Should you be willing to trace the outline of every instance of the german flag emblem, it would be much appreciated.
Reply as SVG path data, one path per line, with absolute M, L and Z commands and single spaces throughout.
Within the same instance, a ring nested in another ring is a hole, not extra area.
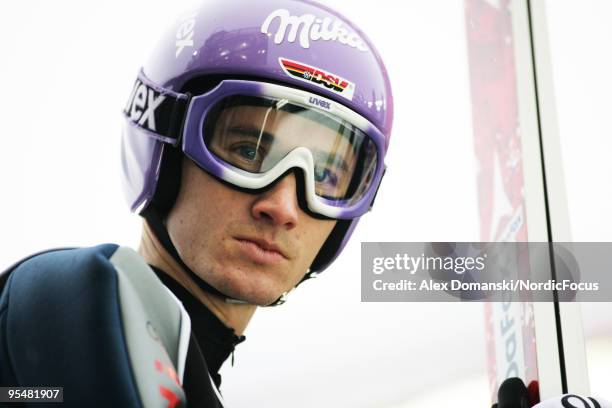
M 316 67 L 311 66 L 298 62 L 283 58 L 279 58 L 279 62 L 285 73 L 297 79 L 314 84 L 335 92 L 345 97 L 350 100 L 352 100 L 354 94 L 355 86 L 354 84 L 336 75 Z

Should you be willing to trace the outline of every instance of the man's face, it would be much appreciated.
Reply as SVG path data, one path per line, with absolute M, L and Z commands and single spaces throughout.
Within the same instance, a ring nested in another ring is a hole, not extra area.
M 181 190 L 176 202 L 167 219 L 168 232 L 183 261 L 197 274 L 211 285 L 227 295 L 261 305 L 268 304 L 275 300 L 284 292 L 294 287 L 302 278 L 335 225 L 337 221 L 316 219 L 304 212 L 298 205 L 295 175 L 291 172 L 261 194 L 251 194 L 239 191 L 221 183 L 196 166 L 192 161 L 186 158 L 183 162 Z M 281 125 L 266 132 L 278 138 L 280 129 L 291 129 L 290 137 L 303 137 L 306 123 L 302 123 L 298 133 L 294 120 L 304 120 L 288 114 L 275 122 Z M 245 108 L 240 128 L 244 130 L 250 122 L 254 127 L 261 123 L 262 108 Z M 247 140 L 237 140 L 229 144 L 237 147 L 226 150 L 227 154 L 236 155 L 243 154 Z M 320 144 L 327 135 L 319 131 L 316 137 L 310 133 L 311 142 L 317 143 L 317 137 L 321 137 Z M 225 159 L 221 150 L 217 149 L 217 155 Z M 214 146 L 208 146 L 214 151 Z

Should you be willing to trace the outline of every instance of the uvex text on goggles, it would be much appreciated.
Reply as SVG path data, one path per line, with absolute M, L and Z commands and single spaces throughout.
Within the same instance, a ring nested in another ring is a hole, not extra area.
M 304 176 L 304 195 L 309 211 L 335 219 L 350 219 L 361 216 L 370 209 L 384 171 L 385 136 L 365 118 L 336 102 L 312 93 L 276 84 L 243 80 L 224 80 L 207 93 L 193 97 L 156 86 L 141 73 L 134 87 L 124 111 L 129 126 L 135 127 L 150 138 L 177 146 L 202 169 L 233 185 L 246 189 L 261 189 L 271 184 L 288 171 L 295 168 L 302 169 Z

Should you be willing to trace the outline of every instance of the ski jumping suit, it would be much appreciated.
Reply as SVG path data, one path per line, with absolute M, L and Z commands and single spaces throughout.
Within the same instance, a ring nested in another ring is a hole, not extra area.
M 219 407 L 223 406 L 218 389 L 221 382 L 219 371 L 222 364 L 244 338 L 237 335 L 176 281 L 163 272 L 152 268 L 133 250 L 112 244 L 106 244 L 90 248 L 54 250 L 34 255 L 21 261 L 0 275 L 0 386 L 52 386 L 63 387 L 64 406 L 137 407 L 180 407 Z M 45 404 L 31 404 L 37 408 Z

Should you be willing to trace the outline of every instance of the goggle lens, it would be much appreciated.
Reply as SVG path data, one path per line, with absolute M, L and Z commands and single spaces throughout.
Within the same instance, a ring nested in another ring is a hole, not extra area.
M 359 200 L 369 190 L 377 165 L 377 150 L 374 141 L 361 130 L 347 121 L 327 112 L 285 99 L 234 95 L 220 100 L 209 112 L 204 122 L 204 140 L 207 147 L 215 156 L 230 165 L 253 174 L 266 173 L 297 147 L 305 147 L 310 151 L 314 164 L 313 174 L 316 195 L 338 205 L 348 205 Z

